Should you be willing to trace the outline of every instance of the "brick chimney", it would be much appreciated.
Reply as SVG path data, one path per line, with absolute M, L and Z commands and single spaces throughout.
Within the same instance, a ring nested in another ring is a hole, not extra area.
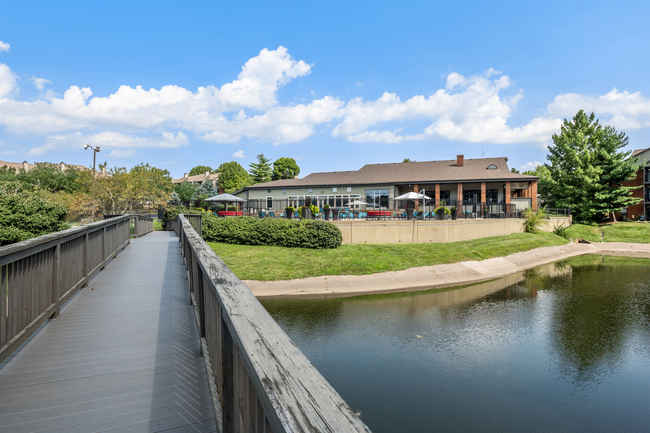
M 23 161 L 22 166 L 23 164 L 23 168 L 26 172 L 28 169 L 28 165 L 27 161 Z
M 184 173 L 184 180 L 187 181 L 188 177 L 188 173 Z
M 457 155 L 457 166 L 460 167 L 464 166 L 464 155 Z
M 106 175 L 106 168 L 104 165 L 101 169 L 101 173 L 102 175 Z
M 208 171 L 206 171 L 205 174 L 205 178 L 206 180 L 209 179 L 210 172 Z

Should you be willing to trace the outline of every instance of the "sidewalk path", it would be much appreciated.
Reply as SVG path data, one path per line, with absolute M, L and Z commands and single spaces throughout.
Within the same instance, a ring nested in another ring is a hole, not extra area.
M 502 257 L 483 260 L 412 268 L 406 270 L 365 275 L 322 276 L 290 280 L 274 281 L 243 280 L 257 298 L 281 297 L 337 297 L 367 294 L 423 290 L 456 286 L 498 278 L 541 265 L 585 254 L 598 254 L 650 258 L 650 244 L 622 243 L 601 243 L 581 244 L 569 243 L 561 246 L 539 248 Z

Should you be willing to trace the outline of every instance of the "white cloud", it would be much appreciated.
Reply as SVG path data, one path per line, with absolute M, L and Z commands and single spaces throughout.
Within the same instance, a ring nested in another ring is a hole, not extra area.
M 231 155 L 235 158 L 245 158 L 244 151 L 245 150 L 240 150 L 236 152 Z
M 314 123 L 329 122 L 343 103 L 330 96 L 307 104 L 291 107 L 278 106 L 277 90 L 293 79 L 309 74 L 312 67 L 303 61 L 295 61 L 283 46 L 275 50 L 264 49 L 244 65 L 236 80 L 218 88 L 214 86 L 199 87 L 196 92 L 172 85 L 146 90 L 141 87 L 122 86 L 108 97 L 94 97 L 90 88 L 70 87 L 61 98 L 53 96 L 48 100 L 40 100 L 33 102 L 19 101 L 8 98 L 0 100 L 0 124 L 4 124 L 9 131 L 20 134 L 53 134 L 86 129 L 126 132 L 147 132 L 169 127 L 194 131 L 208 141 L 221 142 L 235 142 L 246 136 L 279 144 L 298 141 L 314 133 Z M 0 70 L 0 97 L 9 95 L 15 87 L 15 77 L 7 66 Z M 247 114 L 262 109 L 263 113 Z M 44 85 L 45 81 L 33 82 Z
M 51 84 L 53 83 L 49 80 L 42 78 L 38 78 L 34 76 L 32 76 L 32 78 L 28 81 L 31 81 L 38 90 L 40 91 L 44 90 L 45 84 Z
M 543 165 L 543 163 L 537 161 L 533 161 L 525 164 L 520 167 L 520 171 L 522 172 L 524 171 L 533 170 L 537 167 Z
M 570 119 L 581 109 L 589 113 L 594 112 L 598 116 L 607 116 L 602 121 L 623 130 L 638 129 L 650 127 L 650 98 L 643 96 L 640 92 L 632 93 L 625 91 L 621 92 L 616 88 L 604 95 L 593 96 L 570 93 L 557 96 L 547 108 L 550 115 L 560 116 Z
M 13 91 L 15 87 L 16 82 L 16 78 L 14 74 L 8 66 L 4 64 L 0 63 L 0 107 L 4 100 L 2 99 L 9 96 Z
M 0 53 L 4 52 L 8 52 L 10 50 L 10 46 L 9 44 L 2 41 L 0 41 Z
M 544 116 L 537 117 L 520 126 L 508 123 L 525 93 L 514 88 L 509 77 L 491 68 L 482 74 L 466 77 L 455 72 L 448 73 L 444 87 L 429 95 L 415 95 L 403 101 L 397 94 L 386 92 L 376 100 L 351 99 L 347 103 L 334 96 L 326 96 L 299 104 L 279 104 L 278 89 L 295 79 L 311 74 L 312 65 L 292 58 L 285 47 L 274 50 L 265 49 L 245 63 L 235 80 L 220 86 L 208 85 L 193 91 L 174 85 L 165 86 L 160 89 L 122 86 L 109 96 L 94 96 L 91 88 L 72 86 L 60 96 L 45 87 L 49 80 L 33 77 L 29 80 L 42 92 L 38 101 L 18 101 L 17 78 L 7 65 L 0 63 L 0 124 L 13 134 L 44 135 L 43 144 L 29 150 L 28 155 L 40 155 L 46 152 L 90 143 L 113 149 L 135 149 L 141 147 L 179 147 L 189 144 L 187 133 L 192 132 L 201 140 L 217 143 L 236 143 L 243 139 L 257 140 L 278 145 L 300 141 L 316 133 L 319 125 L 331 129 L 331 135 L 353 142 L 403 143 L 408 141 L 441 139 L 477 143 L 531 143 L 542 146 L 550 142 L 551 135 L 559 131 L 562 117 L 570 117 L 580 108 L 594 111 L 619 128 L 629 129 L 650 127 L 650 99 L 638 93 L 620 92 L 616 89 L 602 97 L 573 94 L 558 95 L 549 106 Z
M 550 141 L 551 134 L 559 129 L 561 121 L 550 117 L 542 117 L 534 119 L 522 127 L 509 127 L 507 122 L 519 100 L 523 97 L 523 90 L 509 97 L 501 97 L 500 92 L 512 86 L 509 77 L 504 75 L 491 80 L 492 75 L 500 75 L 501 72 L 490 69 L 483 74 L 467 78 L 457 73 L 447 75 L 446 88 L 437 91 L 428 97 L 417 95 L 403 102 L 396 94 L 386 92 L 378 100 L 365 102 L 360 98 L 352 99 L 343 110 L 344 114 L 343 120 L 333 130 L 332 134 L 357 142 L 374 142 L 397 143 L 414 140 L 433 139 L 444 139 L 478 143 L 485 142 L 497 143 L 540 142 Z M 399 135 L 400 129 L 392 130 L 379 130 L 374 128 L 383 123 L 411 121 L 419 119 L 433 121 L 430 125 L 417 133 L 409 135 Z
M 56 134 L 48 135 L 43 145 L 31 148 L 27 153 L 28 156 L 38 156 L 46 153 L 52 150 L 73 149 L 81 149 L 86 143 L 95 146 L 100 146 L 101 150 L 114 149 L 125 149 L 145 147 L 152 148 L 177 148 L 188 145 L 189 141 L 186 135 L 182 132 L 178 132 L 175 137 L 172 132 L 163 132 L 161 136 L 157 137 L 143 137 L 111 131 L 105 131 L 88 135 L 78 132 L 67 134 Z
M 132 149 L 123 150 L 121 149 L 117 149 L 110 152 L 109 157 L 116 158 L 126 158 L 135 156 L 138 154 Z

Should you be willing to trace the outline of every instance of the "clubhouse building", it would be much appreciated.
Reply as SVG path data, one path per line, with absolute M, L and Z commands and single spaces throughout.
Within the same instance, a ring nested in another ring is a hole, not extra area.
M 233 193 L 251 203 L 259 203 L 258 208 L 270 210 L 280 210 L 289 205 L 298 206 L 303 205 L 306 197 L 311 197 L 313 203 L 320 207 L 327 203 L 332 207 L 342 208 L 355 201 L 364 203 L 361 208 L 374 208 L 397 209 L 403 207 L 403 203 L 393 200 L 397 197 L 408 192 L 424 192 L 432 201 L 426 205 L 435 205 L 455 203 L 481 203 L 492 204 L 503 203 L 516 205 L 517 209 L 537 208 L 537 177 L 513 173 L 508 169 L 508 157 L 472 159 L 464 159 L 464 155 L 458 155 L 456 160 L 375 164 L 369 164 L 356 171 L 313 173 L 301 179 L 284 179 L 250 186 Z

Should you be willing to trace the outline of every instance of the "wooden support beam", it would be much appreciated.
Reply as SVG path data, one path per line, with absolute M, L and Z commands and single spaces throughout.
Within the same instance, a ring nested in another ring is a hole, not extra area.
M 436 183 L 435 186 L 435 205 L 436 209 L 439 205 L 440 207 L 440 184 Z

